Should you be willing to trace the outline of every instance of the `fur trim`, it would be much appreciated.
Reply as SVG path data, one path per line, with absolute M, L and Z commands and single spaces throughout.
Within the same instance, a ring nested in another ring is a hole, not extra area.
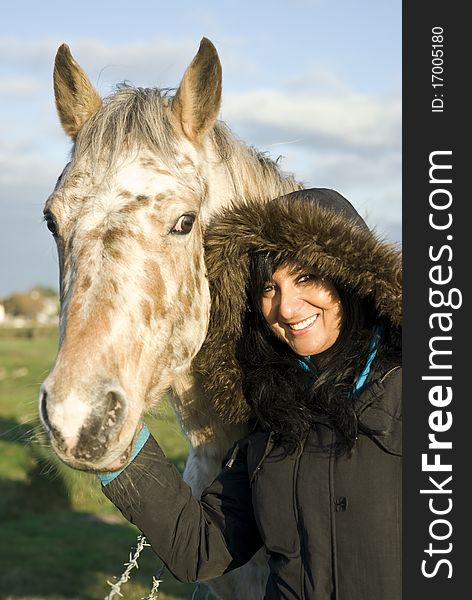
M 240 368 L 235 358 L 235 346 L 242 327 L 241 319 L 245 308 L 250 253 L 256 251 L 274 251 L 300 264 L 315 268 L 320 275 L 335 280 L 356 292 L 359 296 L 372 298 L 379 317 L 387 318 L 394 329 L 400 329 L 402 313 L 401 280 L 401 255 L 396 247 L 380 239 L 368 229 L 354 210 L 348 217 L 344 208 L 335 203 L 331 206 L 317 201 L 317 191 L 305 190 L 273 200 L 264 205 L 242 201 L 214 216 L 207 229 L 205 256 L 212 301 L 209 330 L 203 346 L 194 361 L 194 368 L 200 376 L 203 390 L 225 422 L 244 423 L 252 414 L 242 394 Z M 314 202 L 307 202 L 307 193 L 312 193 Z M 329 190 L 320 191 L 335 194 Z

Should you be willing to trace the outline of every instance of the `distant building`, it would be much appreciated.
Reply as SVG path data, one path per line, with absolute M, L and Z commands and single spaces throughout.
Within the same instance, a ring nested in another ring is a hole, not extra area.
M 41 325 L 54 325 L 58 323 L 59 302 L 57 294 L 54 291 L 47 288 L 36 287 L 26 292 L 17 292 L 2 300 L 0 306 L 0 326 L 20 328 L 36 324 Z

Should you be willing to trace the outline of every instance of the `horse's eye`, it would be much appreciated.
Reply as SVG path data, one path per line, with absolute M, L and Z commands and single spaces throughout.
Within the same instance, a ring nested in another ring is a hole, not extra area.
M 44 218 L 48 229 L 52 234 L 55 238 L 57 235 L 57 227 L 55 222 L 54 219 L 51 214 L 45 214 Z
M 185 214 L 180 216 L 173 228 L 172 227 L 171 233 L 181 235 L 185 235 L 189 233 L 192 229 L 195 219 L 195 215 L 191 214 Z

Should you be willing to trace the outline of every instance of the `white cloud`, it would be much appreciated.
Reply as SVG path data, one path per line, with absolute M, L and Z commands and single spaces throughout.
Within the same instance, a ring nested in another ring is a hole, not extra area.
M 372 157 L 353 152 L 321 152 L 302 155 L 296 153 L 283 162 L 288 170 L 293 170 L 306 187 L 327 187 L 336 189 L 349 199 L 370 226 L 375 228 L 393 241 L 399 241 L 401 237 L 401 158 L 400 153 Z
M 234 121 L 244 123 L 246 127 L 253 126 L 266 129 L 270 128 L 275 137 L 278 133 L 285 138 L 298 140 L 301 145 L 312 147 L 329 144 L 333 146 L 375 150 L 399 148 L 401 128 L 401 106 L 400 101 L 387 100 L 351 91 L 343 95 L 292 93 L 267 89 L 227 95 L 223 101 L 222 117 L 230 123 Z
M 282 154 L 281 166 L 308 187 L 330 187 L 338 190 L 349 198 L 371 226 L 393 240 L 401 240 L 401 103 L 399 98 L 364 93 L 351 89 L 330 72 L 318 70 L 293 77 L 278 89 L 260 89 L 228 94 L 224 97 L 222 116 L 241 138 L 270 153 L 274 158 Z

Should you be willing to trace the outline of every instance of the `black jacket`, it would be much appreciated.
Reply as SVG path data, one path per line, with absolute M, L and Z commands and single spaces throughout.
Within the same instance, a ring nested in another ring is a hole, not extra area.
M 328 423 L 319 422 L 307 440 L 300 455 L 285 456 L 273 443 L 271 433 L 256 431 L 240 441 L 216 480 L 197 502 L 175 467 L 168 462 L 156 442 L 150 438 L 134 462 L 116 479 L 104 488 L 104 494 L 118 506 L 126 518 L 141 529 L 156 552 L 179 580 L 188 581 L 211 579 L 248 561 L 263 544 L 267 549 L 271 574 L 266 592 L 266 599 L 302 600 L 401 600 L 401 369 L 394 369 L 370 381 L 356 406 L 360 426 L 358 439 L 351 456 L 337 457 L 326 449 L 333 441 L 334 432 Z M 367 435 L 362 429 L 382 432 Z
M 235 446 L 216 481 L 204 492 L 200 501 L 195 500 L 177 470 L 169 463 L 154 440 L 150 439 L 132 464 L 103 490 L 125 515 L 143 531 L 157 553 L 177 578 L 187 581 L 211 579 L 245 563 L 263 545 L 269 556 L 270 575 L 265 596 L 268 600 L 401 600 L 401 367 L 377 364 L 354 403 L 359 435 L 351 453 L 338 456 L 333 450 L 335 433 L 328 419 L 320 415 L 300 451 L 288 455 L 277 445 L 271 432 L 255 429 Z M 374 237 L 344 198 L 327 189 L 296 193 L 263 207 L 243 204 L 221 214 L 207 235 L 207 261 L 212 297 L 212 311 L 209 334 L 195 364 L 209 397 L 222 419 L 239 422 L 252 416 L 241 390 L 241 375 L 235 355 L 236 340 L 241 333 L 241 314 L 244 307 L 248 254 L 253 249 L 284 249 L 300 263 L 315 265 L 319 273 L 353 288 L 358 295 L 371 298 L 392 339 L 399 343 L 401 311 L 400 260 L 397 250 Z

